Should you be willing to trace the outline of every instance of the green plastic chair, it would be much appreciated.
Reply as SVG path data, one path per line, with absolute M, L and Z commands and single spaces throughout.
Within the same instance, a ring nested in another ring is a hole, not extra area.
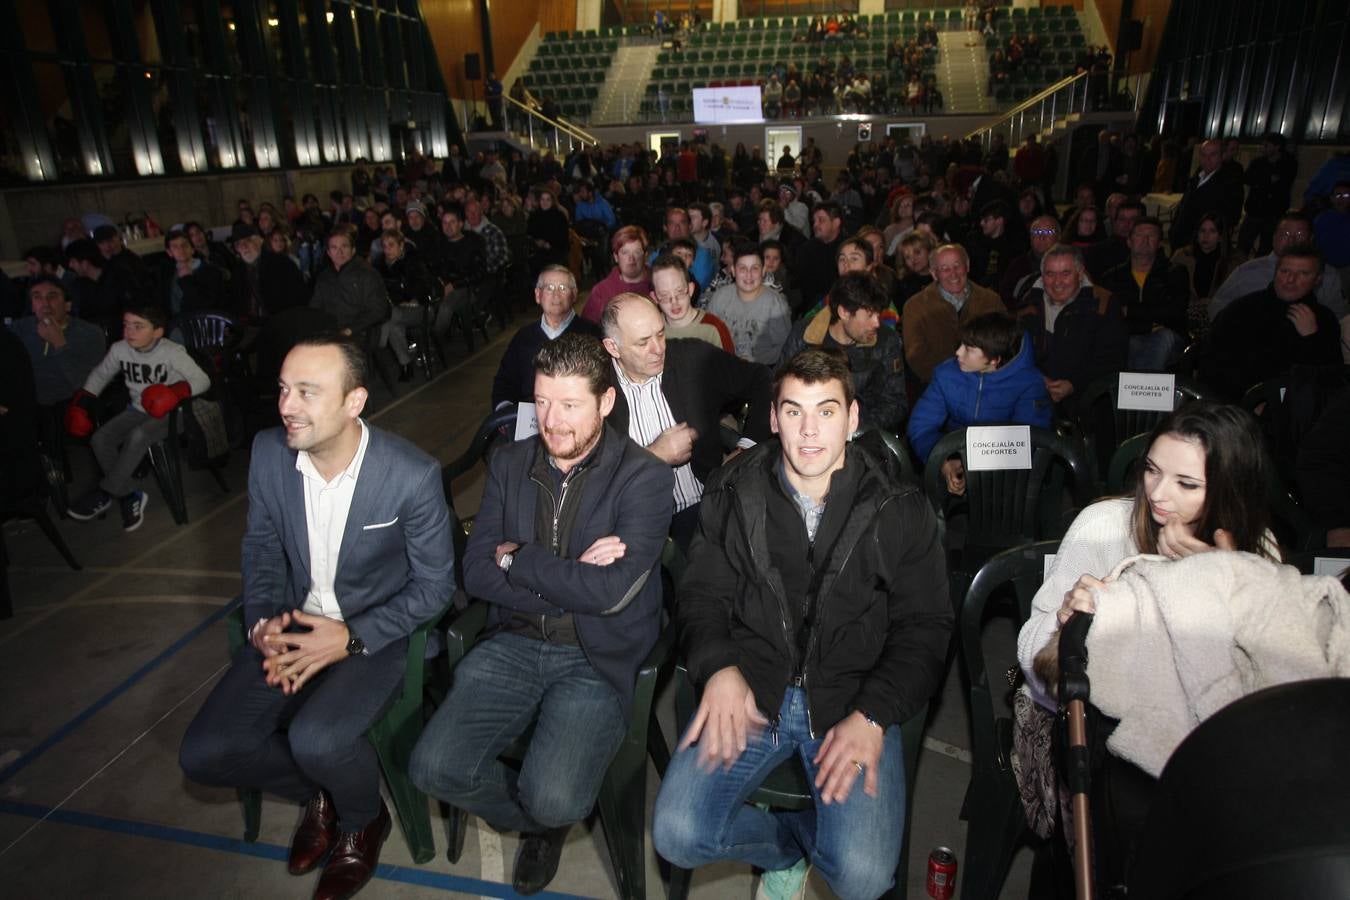
M 621 897 L 625 900 L 644 900 L 646 895 L 645 872 L 645 827 L 647 792 L 646 763 L 648 754 L 652 706 L 658 680 L 669 659 L 674 640 L 674 629 L 666 628 L 642 665 L 637 677 L 630 725 L 617 754 L 607 770 L 597 801 L 600 817 Z M 447 657 L 452 676 L 454 668 L 467 653 L 485 626 L 489 607 L 485 602 L 475 601 L 447 628 Z M 456 863 L 462 853 L 467 827 L 467 814 L 452 807 L 448 818 L 448 861 Z M 529 742 L 528 734 L 502 754 L 504 759 L 518 760 L 523 758 Z
M 1028 831 L 1024 811 L 1011 767 L 1012 721 L 1008 716 L 996 716 L 983 636 L 984 615 L 990 598 L 1010 585 L 1014 591 L 1016 623 L 1019 628 L 1028 617 L 1032 599 L 1043 581 L 1045 555 L 1057 553 L 1058 541 L 1045 541 L 1008 549 L 990 558 L 976 573 L 959 607 L 958 632 L 969 693 L 972 730 L 972 768 L 962 816 L 968 823 L 961 900 L 985 900 L 999 895 L 1018 843 Z
M 426 652 L 427 638 L 447 613 L 443 611 L 413 631 L 409 639 L 403 689 L 385 715 L 367 731 L 366 735 L 376 750 L 394 808 L 414 862 L 421 864 L 430 861 L 435 854 L 427 798 L 412 782 L 407 773 L 409 758 L 425 723 Z M 252 844 L 258 838 L 261 810 L 261 791 L 241 788 L 238 792 L 243 808 L 245 825 L 244 840 Z M 226 621 L 231 657 L 247 642 L 241 603 L 231 612 Z
M 906 810 L 901 852 L 892 889 L 884 896 L 890 900 L 906 900 L 911 827 L 915 777 L 929 708 L 926 704 L 900 726 L 906 785 Z M 799 758 L 794 755 L 771 772 L 745 802 L 785 810 L 803 810 L 813 807 L 814 798 Z M 696 710 L 697 702 L 695 689 L 684 667 L 681 663 L 675 668 L 676 690 L 676 718 L 681 736 Z M 667 900 L 687 900 L 693 871 L 671 865 Z
M 1105 477 L 1116 447 L 1129 437 L 1150 431 L 1169 413 L 1160 411 L 1119 410 L 1116 405 L 1118 395 L 1119 373 L 1093 382 L 1085 390 L 1079 402 L 1076 427 L 1083 436 L 1088 458 L 1097 464 L 1099 476 Z M 1205 399 L 1205 393 L 1194 383 L 1177 378 L 1173 394 L 1172 409 L 1178 409 L 1192 401 Z

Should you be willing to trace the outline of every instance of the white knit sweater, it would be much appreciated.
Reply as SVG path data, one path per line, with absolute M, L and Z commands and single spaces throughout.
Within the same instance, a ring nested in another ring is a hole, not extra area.
M 1090 505 L 1077 516 L 1063 539 L 1046 579 L 1034 597 L 1029 619 L 1020 631 L 1018 642 L 1018 658 L 1032 698 L 1046 708 L 1054 709 L 1058 705 L 1031 671 L 1034 658 L 1058 628 L 1057 614 L 1067 593 L 1084 574 L 1105 579 L 1122 560 L 1139 553 L 1132 536 L 1131 519 L 1132 499 L 1110 499 Z

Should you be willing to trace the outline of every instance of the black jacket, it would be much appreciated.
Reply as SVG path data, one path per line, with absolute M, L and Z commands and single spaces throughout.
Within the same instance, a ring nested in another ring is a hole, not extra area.
M 1206 213 L 1215 212 L 1221 214 L 1227 223 L 1236 223 L 1241 217 L 1244 197 L 1242 179 L 1221 168 L 1208 179 L 1203 186 L 1199 184 L 1199 173 L 1193 174 L 1187 183 L 1186 190 L 1180 203 L 1174 212 L 1169 239 L 1170 247 L 1177 248 L 1193 242 L 1201 219 Z
M 1316 315 L 1318 330 L 1310 336 L 1301 336 L 1288 317 L 1288 305 L 1276 295 L 1272 286 L 1240 298 L 1223 309 L 1213 323 L 1201 366 L 1204 381 L 1212 387 L 1220 398 L 1232 402 L 1239 402 L 1247 390 L 1260 383 L 1287 373 L 1293 364 L 1334 366 L 1341 363 L 1339 324 L 1334 315 L 1311 294 L 1300 301 Z
M 264 248 L 255 264 L 256 269 L 250 273 L 250 267 L 241 260 L 236 263 L 230 281 L 230 287 L 233 294 L 232 311 L 236 317 L 253 320 L 260 320 L 294 307 L 306 305 L 308 288 L 299 269 L 290 258 Z
M 925 703 L 940 686 L 952 624 L 944 556 L 933 511 L 921 491 L 890 479 L 879 461 L 856 445 L 848 447 L 845 467 L 833 476 L 827 507 L 811 546 L 798 511 L 783 490 L 777 468 L 782 450 L 775 440 L 744 454 L 708 483 L 677 606 L 680 643 L 691 677 L 700 685 L 720 669 L 735 665 L 753 690 L 758 707 L 772 718 L 797 672 L 808 695 L 810 728 L 816 737 L 859 708 L 884 727 L 905 721 Z M 803 650 L 799 650 L 797 630 L 803 619 L 809 584 L 821 566 L 817 609 Z
M 1190 293 L 1188 274 L 1183 267 L 1171 264 L 1167 257 L 1159 251 L 1141 289 L 1134 278 L 1130 261 L 1110 269 L 1102 277 L 1099 284 L 1110 292 L 1123 311 L 1130 335 L 1149 334 L 1155 325 L 1163 326 L 1185 336 L 1188 330 L 1187 315 Z
M 697 433 L 690 462 L 695 476 L 705 483 L 710 473 L 721 465 L 723 453 L 720 428 L 720 416 L 732 402 L 750 403 L 745 436 L 759 443 L 770 438 L 769 409 L 772 399 L 772 374 L 766 366 L 744 361 L 700 339 L 674 339 L 668 341 L 661 387 L 676 422 L 687 422 Z M 607 421 L 621 433 L 628 434 L 630 413 L 624 391 L 616 387 L 616 403 Z
M 1075 391 L 1062 406 L 1061 412 L 1068 412 L 1076 407 L 1076 400 L 1094 380 L 1122 370 L 1126 364 L 1128 349 L 1128 332 L 1119 304 L 1102 288 L 1083 287 L 1075 298 L 1066 304 L 1055 319 L 1053 334 L 1045 329 L 1045 299 L 1043 289 L 1035 288 L 1030 292 L 1023 320 L 1034 346 L 1036 366 L 1046 378 L 1069 380 Z
M 468 594 L 494 604 L 489 624 L 502 627 L 515 613 L 556 618 L 570 612 L 581 645 L 591 666 L 617 690 L 626 710 L 631 704 L 636 672 L 659 635 L 662 606 L 662 588 L 658 568 L 673 510 L 673 474 L 654 456 L 608 425 L 570 528 L 565 558 L 560 556 L 537 533 L 537 507 L 540 492 L 531 474 L 543 444 L 536 437 L 503 447 L 492 458 L 482 500 L 465 553 L 464 580 Z M 627 548 L 623 557 L 607 567 L 578 562 L 577 558 L 598 538 L 618 534 Z M 495 548 L 506 540 L 520 544 L 508 574 L 496 565 Z

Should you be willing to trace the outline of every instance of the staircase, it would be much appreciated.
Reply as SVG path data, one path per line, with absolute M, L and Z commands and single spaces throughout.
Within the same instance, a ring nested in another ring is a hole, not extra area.
M 644 90 L 655 65 L 660 46 L 654 42 L 636 45 L 625 43 L 620 45 L 606 74 L 604 84 L 594 104 L 591 119 L 591 125 L 621 124 L 636 121 Z
M 938 34 L 940 51 L 937 73 L 938 86 L 943 95 L 944 111 L 950 113 L 983 113 L 994 112 L 998 109 L 995 100 L 986 94 L 989 77 L 988 62 L 983 38 L 977 32 L 963 31 L 943 31 Z

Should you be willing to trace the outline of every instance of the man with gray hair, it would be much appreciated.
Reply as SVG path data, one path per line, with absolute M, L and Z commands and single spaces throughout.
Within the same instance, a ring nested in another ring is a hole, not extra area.
M 516 332 L 504 353 L 493 381 L 491 401 L 494 409 L 514 403 L 527 402 L 533 398 L 535 356 L 545 345 L 567 333 L 580 333 L 599 339 L 602 331 L 595 324 L 577 315 L 573 308 L 577 298 L 576 279 L 567 267 L 559 264 L 549 264 L 542 269 L 537 279 L 533 296 L 542 313 L 538 323 L 525 325 Z
M 466 591 L 490 604 L 488 631 L 457 667 L 451 692 L 427 725 L 410 759 L 410 775 L 425 792 L 481 817 L 495 828 L 522 832 L 512 885 L 519 894 L 536 894 L 554 878 L 567 830 L 591 812 L 607 769 L 626 732 L 637 670 L 659 637 L 663 588 L 657 571 L 672 512 L 672 476 L 668 468 L 607 422 L 616 394 L 609 358 L 594 337 L 573 333 L 546 344 L 535 357 L 534 401 L 539 423 L 538 438 L 511 443 L 494 456 L 463 562 Z M 501 763 L 498 755 L 533 727 L 520 771 Z
M 1093 286 L 1086 276 L 1082 255 L 1076 247 L 1058 244 L 1047 250 L 1042 258 L 1040 283 L 1029 292 L 1024 320 L 1035 349 L 1036 366 L 1043 374 L 1048 392 L 1062 414 L 1073 410 L 1077 398 L 1093 380 L 1125 368 L 1129 336 L 1120 306 L 1105 289 Z
M 937 248 L 930 256 L 934 283 L 916 294 L 906 303 L 902 320 L 902 337 L 907 365 L 921 383 L 928 384 L 936 366 L 951 356 L 960 344 L 960 328 L 970 320 L 986 313 L 1004 311 L 1003 302 L 995 291 L 976 284 L 969 279 L 969 256 L 965 248 L 957 244 L 946 244 Z

